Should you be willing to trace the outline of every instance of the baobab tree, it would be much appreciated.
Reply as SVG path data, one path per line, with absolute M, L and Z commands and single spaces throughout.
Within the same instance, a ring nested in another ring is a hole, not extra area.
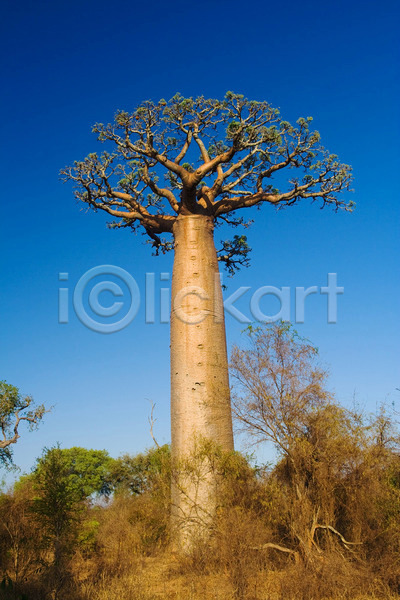
M 352 204 L 340 198 L 343 191 L 349 189 L 352 169 L 322 148 L 318 132 L 310 130 L 311 118 L 300 118 L 295 125 L 281 119 L 279 111 L 265 102 L 250 101 L 229 91 L 223 100 L 185 98 L 178 94 L 168 101 L 145 101 L 131 113 L 118 111 L 112 124 L 96 124 L 93 129 L 107 149 L 100 154 L 94 153 L 61 172 L 64 178 L 75 183 L 75 196 L 95 211 L 102 209 L 114 218 L 111 227 L 125 227 L 146 233 L 156 253 L 174 250 L 171 313 L 171 394 L 172 456 L 176 464 L 191 452 L 199 439 L 210 440 L 226 451 L 233 450 L 233 440 L 223 303 L 217 259 L 225 261 L 231 272 L 246 261 L 249 248 L 244 235 L 222 242 L 222 252 L 218 253 L 214 243 L 214 228 L 219 222 L 235 226 L 246 225 L 238 210 L 268 204 L 278 208 L 294 205 L 303 199 L 338 209 L 351 210 Z M 212 514 L 215 503 L 216 477 L 205 468 L 203 481 L 196 490 L 179 476 L 173 478 L 172 503 L 173 524 L 182 524 L 180 541 L 190 539 L 193 524 Z M 279 188 L 271 184 L 273 176 L 278 176 Z

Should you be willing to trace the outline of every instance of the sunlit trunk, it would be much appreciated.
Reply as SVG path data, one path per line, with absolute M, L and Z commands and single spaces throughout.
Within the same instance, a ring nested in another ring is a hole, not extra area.
M 214 513 L 218 490 L 218 477 L 207 458 L 194 458 L 193 453 L 198 454 L 209 441 L 227 451 L 233 450 L 233 439 L 223 305 L 217 258 L 213 237 L 213 220 L 205 215 L 179 216 L 174 226 L 175 252 L 172 287 L 171 322 L 171 407 L 172 453 L 174 469 L 172 488 L 172 522 L 175 540 L 183 548 L 189 548 L 197 536 L 206 534 Z M 195 468 L 189 474 L 183 463 L 190 455 Z

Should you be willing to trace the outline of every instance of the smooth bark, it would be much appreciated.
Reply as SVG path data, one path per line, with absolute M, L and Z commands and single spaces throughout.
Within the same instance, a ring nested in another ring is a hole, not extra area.
M 172 490 L 172 522 L 177 542 L 181 548 L 190 545 L 190 539 L 206 531 L 215 510 L 218 481 L 208 458 L 201 454 L 201 447 L 210 442 L 226 451 L 233 450 L 233 437 L 223 304 L 217 257 L 213 237 L 213 223 L 211 218 L 203 215 L 178 216 L 173 228 L 175 243 L 175 256 L 172 285 L 171 320 L 171 408 L 172 456 L 175 467 Z M 191 466 L 184 461 L 192 461 Z

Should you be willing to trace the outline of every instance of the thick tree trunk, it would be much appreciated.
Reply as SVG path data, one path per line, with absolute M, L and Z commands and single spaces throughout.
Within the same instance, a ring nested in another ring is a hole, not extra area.
M 171 407 L 172 453 L 174 468 L 172 488 L 172 522 L 175 539 L 180 548 L 190 549 L 196 537 L 206 534 L 214 513 L 218 486 L 218 478 L 209 459 L 204 458 L 204 447 L 210 442 L 226 451 L 233 451 L 233 437 L 223 305 L 217 258 L 213 237 L 213 220 L 206 216 L 192 215 L 179 217 L 174 225 L 175 255 L 172 284 L 171 323 Z M 184 461 L 191 462 L 190 468 Z

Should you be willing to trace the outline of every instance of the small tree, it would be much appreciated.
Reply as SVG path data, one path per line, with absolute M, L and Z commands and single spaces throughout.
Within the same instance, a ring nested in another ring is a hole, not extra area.
M 32 510 L 41 526 L 42 530 L 42 547 L 49 550 L 51 554 L 51 559 L 48 566 L 48 584 L 52 591 L 53 598 L 57 599 L 62 589 L 66 585 L 69 576 L 68 565 L 68 559 L 73 550 L 76 543 L 78 532 L 78 524 L 84 507 L 83 502 L 84 498 L 81 485 L 76 485 L 76 481 L 71 476 L 71 466 L 65 458 L 62 450 L 58 446 L 50 449 L 45 449 L 43 455 L 38 461 L 37 467 L 33 475 L 33 487 L 35 495 L 32 506 Z
M 327 405 L 332 398 L 326 389 L 326 373 L 317 363 L 318 350 L 307 340 L 299 336 L 288 322 L 261 328 L 248 327 L 246 336 L 248 344 L 247 348 L 233 347 L 231 358 L 231 374 L 233 378 L 235 391 L 233 399 L 234 411 L 240 430 L 244 431 L 257 442 L 272 441 L 281 455 L 290 456 L 295 442 L 303 436 L 310 427 L 310 415 Z
M 28 580 L 32 585 L 32 579 L 35 579 L 35 572 L 41 567 L 41 553 L 38 547 L 38 540 L 40 536 L 40 528 L 32 517 L 31 507 L 32 491 L 32 480 L 28 477 L 24 477 L 15 485 L 14 489 L 0 495 L 0 581 L 11 581 L 15 598 L 19 598 L 24 584 Z
M 343 562 L 367 558 L 370 552 L 375 562 L 378 548 L 383 564 L 387 564 L 387 555 L 397 556 L 398 537 L 393 524 L 399 513 L 398 478 L 394 474 L 399 472 L 399 437 L 392 419 L 384 412 L 367 420 L 363 415 L 344 409 L 326 389 L 326 373 L 317 363 L 318 350 L 307 340 L 299 336 L 289 324 L 282 323 L 261 328 L 249 329 L 247 335 L 248 346 L 244 348 L 235 347 L 232 352 L 231 369 L 234 385 L 233 406 L 239 429 L 247 434 L 256 443 L 273 442 L 278 452 L 278 460 L 266 477 L 266 487 L 271 495 L 269 520 L 279 532 L 279 536 L 265 544 L 263 548 L 290 554 L 317 569 L 321 566 L 322 555 L 332 553 Z M 385 543 L 391 549 L 383 551 Z
M 22 396 L 18 388 L 4 381 L 0 381 L 0 425 L 2 437 L 0 440 L 0 464 L 11 466 L 13 463 L 11 445 L 16 443 L 20 436 L 19 430 L 21 422 L 27 422 L 31 430 L 37 427 L 42 419 L 46 411 L 44 405 L 35 405 L 33 398 L 30 396 Z
M 171 338 L 171 372 L 172 458 L 177 464 L 191 453 L 201 437 L 210 440 L 230 452 L 233 448 L 233 439 L 223 305 L 217 258 L 225 262 L 230 272 L 247 261 L 248 246 L 245 236 L 237 235 L 231 240 L 225 240 L 218 257 L 214 243 L 214 226 L 226 223 L 233 226 L 245 225 L 243 218 L 236 216 L 236 211 L 265 204 L 280 208 L 294 205 L 304 199 L 337 209 L 351 210 L 353 204 L 340 198 L 342 192 L 350 188 L 351 168 L 321 146 L 318 132 L 310 130 L 311 118 L 300 118 L 294 126 L 280 118 L 279 111 L 265 102 L 250 101 L 229 91 L 223 100 L 183 98 L 179 93 L 169 101 L 146 101 L 131 113 L 119 110 L 112 124 L 96 124 L 93 129 L 107 149 L 101 154 L 94 153 L 61 172 L 64 178 L 75 183 L 75 196 L 95 211 L 102 210 L 114 218 L 111 227 L 138 230 L 147 235 L 156 253 L 174 249 L 175 256 L 172 283 Z M 180 485 L 172 485 L 173 524 L 182 523 L 180 548 L 191 535 L 190 514 L 194 496 L 201 499 L 205 514 L 212 514 L 215 501 L 216 482 L 207 476 L 201 490 L 180 492 Z
M 108 496 L 112 492 L 109 482 L 109 472 L 115 460 L 111 458 L 106 450 L 96 450 L 79 447 L 73 447 L 65 449 L 57 449 L 64 464 L 68 479 L 69 485 L 76 493 L 77 498 L 84 500 L 93 495 L 102 496 Z M 51 457 L 51 451 L 49 451 L 39 460 L 36 471 L 36 476 L 40 476 L 40 472 L 45 468 L 47 462 Z

